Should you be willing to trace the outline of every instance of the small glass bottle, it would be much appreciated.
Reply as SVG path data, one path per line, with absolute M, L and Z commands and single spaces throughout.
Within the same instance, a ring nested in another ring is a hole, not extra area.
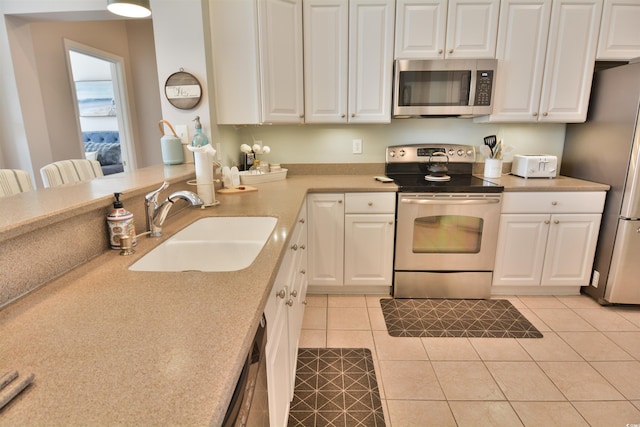
M 195 128 L 196 132 L 192 139 L 192 146 L 197 147 L 201 147 L 209 144 L 208 138 L 202 131 L 202 126 L 200 122 L 200 117 L 196 116 L 194 120 L 195 124 Z

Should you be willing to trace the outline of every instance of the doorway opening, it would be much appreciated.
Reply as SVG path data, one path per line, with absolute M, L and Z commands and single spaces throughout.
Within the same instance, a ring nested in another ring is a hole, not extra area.
M 65 39 L 65 48 L 72 91 L 75 102 L 76 119 L 80 146 L 87 158 L 99 160 L 105 175 L 135 170 L 137 166 L 131 123 L 123 58 L 70 40 Z

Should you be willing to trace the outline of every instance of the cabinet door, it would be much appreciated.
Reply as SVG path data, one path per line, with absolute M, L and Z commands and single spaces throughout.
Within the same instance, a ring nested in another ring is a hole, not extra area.
M 395 215 L 391 214 L 353 214 L 345 216 L 345 248 L 344 263 L 345 285 L 372 285 L 391 286 L 393 262 L 394 226 Z
M 347 123 L 348 65 L 348 0 L 305 0 L 303 8 L 304 32 L 305 117 L 305 123 Z
M 274 288 L 274 293 L 270 298 L 277 300 L 278 309 L 275 316 L 271 319 L 267 319 L 267 325 L 268 337 L 266 347 L 267 387 L 268 391 L 270 426 L 287 426 L 291 398 L 290 394 L 291 384 L 295 378 L 290 377 L 289 346 L 287 316 L 288 312 L 284 308 L 284 299 L 274 294 L 279 288 L 277 284 Z M 286 292 L 287 288 L 281 288 Z
M 604 4 L 597 53 L 597 60 L 629 60 L 640 56 L 640 2 L 637 0 L 604 0 Z
M 307 232 L 308 236 L 308 252 L 309 256 L 308 281 L 310 285 L 343 286 L 344 228 L 344 194 L 310 194 L 307 199 L 308 219 L 309 219 Z
M 551 216 L 551 224 L 548 241 L 541 284 L 551 286 L 587 286 L 590 279 L 601 218 L 600 214 L 558 214 Z
M 263 121 L 269 123 L 300 123 L 304 120 L 303 65 L 302 0 L 259 0 L 260 51 L 262 75 L 262 105 Z
M 585 122 L 591 88 L 602 8 L 602 0 L 557 0 L 553 2 L 549 36 L 539 114 L 539 121 L 562 122 Z
M 447 19 L 446 44 L 445 57 L 450 58 L 495 58 L 500 0 L 449 0 Z
M 444 49 L 446 32 L 447 0 L 396 0 L 396 20 L 395 59 L 444 59 Z
M 502 0 L 501 6 L 496 55 L 498 62 L 498 70 L 495 87 L 493 112 L 487 120 L 502 122 L 515 121 L 519 122 L 536 121 L 539 107 L 551 10 L 551 0 Z
M 391 103 L 393 70 L 394 10 L 394 0 L 350 0 L 349 5 L 349 113 L 349 122 L 356 123 L 389 123 L 391 119 Z
M 501 216 L 495 266 L 493 276 L 493 286 L 536 286 L 540 285 L 546 245 L 549 228 L 549 214 L 503 214 Z

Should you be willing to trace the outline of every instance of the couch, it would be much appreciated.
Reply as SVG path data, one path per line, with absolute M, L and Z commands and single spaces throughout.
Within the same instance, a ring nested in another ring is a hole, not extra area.
M 121 149 L 118 131 L 90 131 L 86 132 L 82 132 L 86 159 L 97 160 L 100 164 L 104 175 L 108 175 L 116 173 L 123 172 L 124 168 L 122 162 Z

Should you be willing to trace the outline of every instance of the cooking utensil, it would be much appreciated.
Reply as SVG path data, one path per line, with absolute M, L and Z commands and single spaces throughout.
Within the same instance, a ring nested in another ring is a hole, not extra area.
M 492 158 L 493 154 L 489 146 L 485 145 L 481 145 L 483 146 L 480 146 L 480 151 L 482 155 L 486 158 Z
M 497 142 L 497 136 L 495 135 L 489 135 L 491 136 L 486 136 L 484 139 L 484 144 L 490 148 L 491 152 L 491 158 L 493 158 L 495 153 L 494 152 Z

